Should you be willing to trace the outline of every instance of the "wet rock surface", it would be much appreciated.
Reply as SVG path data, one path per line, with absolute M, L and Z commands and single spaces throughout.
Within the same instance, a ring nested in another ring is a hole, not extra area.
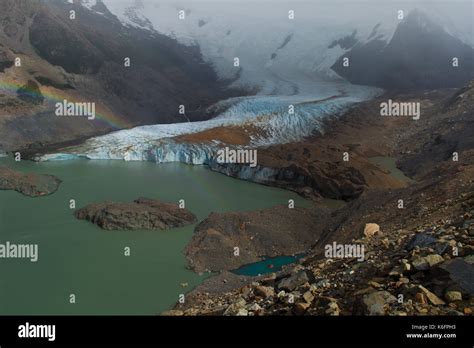
M 159 201 L 146 198 L 139 198 L 131 203 L 116 203 L 112 202 L 94 203 L 77 210 L 74 214 L 76 218 L 86 220 L 91 222 L 106 230 L 136 230 L 140 229 L 151 230 L 164 230 L 188 225 L 196 222 L 196 216 L 186 209 L 179 208 L 178 204 L 164 203 Z

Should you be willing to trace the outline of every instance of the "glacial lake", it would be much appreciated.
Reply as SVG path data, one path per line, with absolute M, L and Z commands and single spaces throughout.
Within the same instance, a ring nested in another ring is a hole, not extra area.
M 309 206 L 308 202 L 292 192 L 235 179 L 210 171 L 204 166 L 194 166 L 176 163 L 158 164 L 147 162 L 97 161 L 80 160 L 36 163 L 24 161 L 18 163 L 3 157 L 0 163 L 20 171 L 57 175 L 63 182 L 58 191 L 50 196 L 30 198 L 14 191 L 0 191 L 0 243 L 38 244 L 39 258 L 36 263 L 26 259 L 0 259 L 0 315 L 51 315 L 55 314 L 152 315 L 171 308 L 176 302 L 180 294 L 188 292 L 210 275 L 199 275 L 188 269 L 183 250 L 192 236 L 195 225 L 164 231 L 106 231 L 88 222 L 76 220 L 68 202 L 75 198 L 77 209 L 94 201 L 107 200 L 129 202 L 141 196 L 174 202 L 184 199 L 189 210 L 196 214 L 200 223 L 210 212 L 255 210 L 287 203 L 289 199 L 294 199 L 297 206 Z M 130 247 L 131 255 L 126 257 L 123 250 Z M 75 304 L 70 304 L 70 294 L 75 294 Z
M 264 257 L 262 261 L 257 262 L 250 264 L 245 265 L 231 272 L 239 275 L 252 276 L 257 276 L 280 271 L 283 266 L 290 264 L 295 263 L 305 255 L 303 254 L 296 255 L 286 256 L 268 257 Z
M 389 171 L 390 175 L 394 178 L 403 182 L 409 184 L 414 182 L 414 180 L 405 175 L 396 165 L 396 158 L 385 156 L 377 156 L 369 158 L 370 162 L 384 169 Z

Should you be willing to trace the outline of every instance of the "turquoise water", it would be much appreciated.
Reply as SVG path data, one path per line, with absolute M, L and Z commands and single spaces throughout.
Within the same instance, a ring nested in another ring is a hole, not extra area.
M 270 258 L 265 258 L 264 260 L 254 263 L 245 265 L 234 271 L 233 272 L 240 275 L 251 276 L 257 276 L 261 275 L 280 271 L 284 265 L 295 263 L 299 259 L 305 255 L 303 254 L 292 256 L 281 256 Z
M 19 163 L 3 158 L 0 163 L 22 171 L 57 175 L 63 182 L 58 191 L 50 196 L 34 198 L 27 197 L 13 191 L 0 191 L 0 243 L 37 243 L 39 250 L 39 260 L 35 263 L 22 259 L 0 259 L 0 314 L 156 314 L 172 307 L 181 293 L 187 292 L 204 280 L 207 275 L 199 275 L 187 269 L 187 261 L 182 251 L 192 236 L 195 225 L 164 231 L 106 231 L 88 222 L 76 220 L 69 206 L 70 199 L 75 199 L 77 208 L 95 201 L 113 200 L 127 202 L 142 196 L 175 203 L 184 198 L 188 210 L 196 214 L 200 222 L 211 212 L 254 210 L 287 203 L 289 199 L 295 200 L 297 206 L 306 206 L 310 204 L 292 192 L 234 179 L 213 172 L 202 166 L 192 166 L 176 163 L 158 165 L 150 162 L 95 161 L 83 160 L 39 163 L 24 161 Z M 131 248 L 131 256 L 124 256 L 124 247 Z M 70 304 L 70 294 L 75 294 L 76 304 Z

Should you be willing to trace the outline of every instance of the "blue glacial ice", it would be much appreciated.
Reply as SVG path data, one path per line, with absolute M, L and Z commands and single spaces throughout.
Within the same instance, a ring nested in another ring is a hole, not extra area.
M 228 126 L 251 125 L 259 129 L 258 136 L 251 136 L 249 147 L 253 148 L 298 141 L 317 132 L 323 132 L 321 121 L 326 117 L 339 115 L 355 104 L 379 94 L 380 90 L 372 88 L 345 84 L 339 84 L 337 89 L 329 88 L 317 97 L 306 95 L 241 97 L 223 101 L 214 106 L 219 108 L 226 107 L 225 111 L 215 118 L 207 121 L 142 126 L 127 130 L 123 130 L 90 139 L 83 144 L 65 149 L 61 153 L 44 155 L 36 158 L 41 161 L 83 158 L 98 160 L 103 159 L 112 159 L 130 161 L 152 161 L 157 163 L 174 162 L 180 162 L 192 164 L 209 164 L 215 156 L 217 149 L 224 145 L 215 140 L 204 143 L 187 143 L 175 141 L 174 137 L 185 134 L 194 133 L 221 126 Z M 289 114 L 289 105 L 294 105 L 294 114 Z

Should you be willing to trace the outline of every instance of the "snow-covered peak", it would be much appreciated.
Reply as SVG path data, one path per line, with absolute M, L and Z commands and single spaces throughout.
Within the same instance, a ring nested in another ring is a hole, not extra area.
M 126 25 L 156 31 L 175 38 L 185 45 L 199 45 L 205 61 L 211 63 L 222 79 L 235 79 L 234 86 L 258 88 L 262 94 L 295 94 L 311 90 L 315 80 L 341 78 L 330 68 L 350 47 L 333 43 L 353 34 L 356 42 L 363 43 L 376 39 L 389 42 L 400 22 L 399 10 L 404 12 L 404 18 L 417 7 L 427 11 L 434 17 L 441 11 L 434 6 L 419 5 L 417 0 L 408 2 L 328 0 L 322 1 L 259 0 L 186 1 L 182 0 L 97 0 L 101 2 Z M 437 18 L 437 23 L 457 22 L 445 13 L 442 21 Z M 89 8 L 96 0 L 81 0 L 89 2 Z M 465 32 L 453 29 L 449 32 Z

